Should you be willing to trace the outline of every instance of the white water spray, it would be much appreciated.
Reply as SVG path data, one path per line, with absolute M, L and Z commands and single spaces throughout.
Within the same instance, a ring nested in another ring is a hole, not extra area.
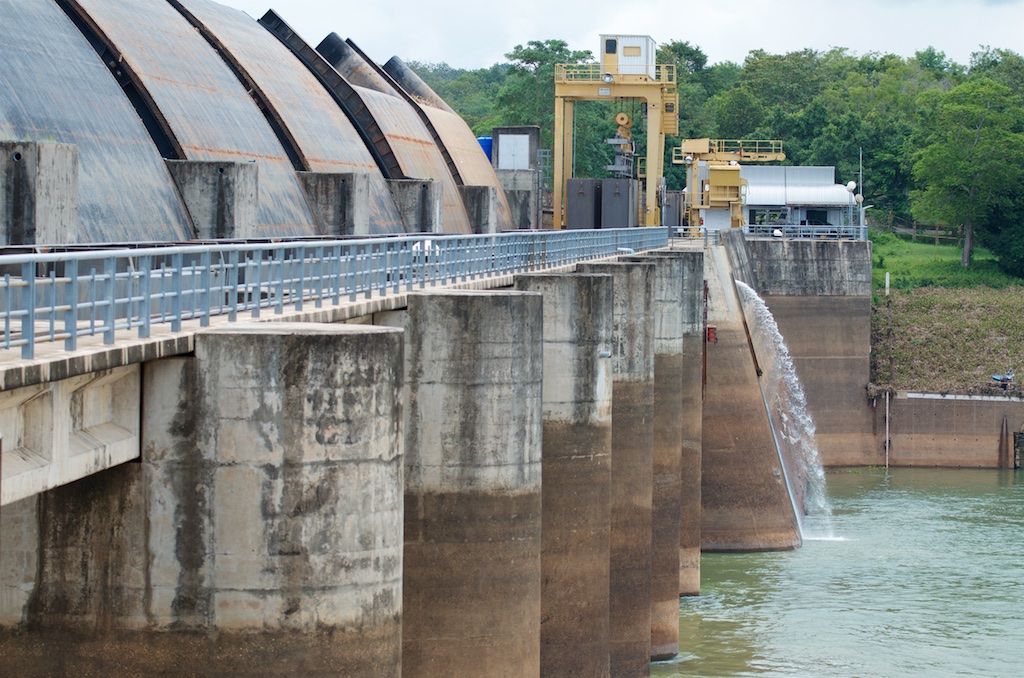
M 736 285 L 745 309 L 754 314 L 749 324 L 755 345 L 773 350 L 774 355 L 762 357 L 767 359 L 761 385 L 767 404 L 794 497 L 801 534 L 804 540 L 834 539 L 831 516 L 832 510 L 828 499 L 824 472 L 815 438 L 815 428 L 807 406 L 806 397 L 787 347 L 771 312 L 757 293 L 746 284 L 737 280 Z

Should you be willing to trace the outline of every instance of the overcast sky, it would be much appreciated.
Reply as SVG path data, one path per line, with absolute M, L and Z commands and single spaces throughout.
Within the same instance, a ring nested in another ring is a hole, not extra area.
M 1024 54 L 1024 0 L 864 0 L 845 2 L 834 0 L 736 0 L 732 2 L 672 0 L 519 0 L 501 3 L 472 0 L 219 0 L 258 18 L 272 7 L 313 46 L 332 31 L 353 41 L 379 64 L 396 55 L 407 61 L 440 62 L 472 70 L 505 61 L 504 54 L 530 40 L 563 39 L 574 49 L 598 52 L 598 34 L 650 34 L 657 42 L 688 41 L 701 47 L 712 63 L 731 60 L 741 64 L 748 51 L 760 48 L 775 54 L 807 48 L 822 50 L 844 46 L 859 55 L 874 52 L 908 55 L 932 45 L 960 64 L 969 64 L 970 54 L 983 44 Z

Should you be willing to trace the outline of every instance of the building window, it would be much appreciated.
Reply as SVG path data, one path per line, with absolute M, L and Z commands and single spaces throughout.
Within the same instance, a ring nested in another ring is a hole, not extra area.
M 823 209 L 806 209 L 806 221 L 807 225 L 829 225 L 828 220 L 828 211 Z

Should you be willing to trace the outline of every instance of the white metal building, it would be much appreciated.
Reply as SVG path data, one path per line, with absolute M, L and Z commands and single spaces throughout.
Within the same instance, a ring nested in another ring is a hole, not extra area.
M 822 226 L 833 225 L 851 225 L 851 213 L 854 224 L 857 220 L 857 211 L 854 196 L 844 184 L 835 183 L 835 167 L 795 166 L 761 166 L 743 165 L 740 175 L 749 182 L 746 191 L 746 221 L 751 226 L 790 225 Z

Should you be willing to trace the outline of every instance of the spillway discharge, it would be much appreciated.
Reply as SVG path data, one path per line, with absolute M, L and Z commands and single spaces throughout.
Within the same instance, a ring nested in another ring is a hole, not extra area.
M 802 537 L 831 536 L 831 518 L 832 510 L 827 494 L 824 471 L 815 438 L 815 427 L 807 405 L 806 397 L 790 354 L 773 315 L 763 300 L 751 287 L 740 281 L 735 281 L 762 369 L 761 385 L 767 404 L 767 409 L 788 477 Z

